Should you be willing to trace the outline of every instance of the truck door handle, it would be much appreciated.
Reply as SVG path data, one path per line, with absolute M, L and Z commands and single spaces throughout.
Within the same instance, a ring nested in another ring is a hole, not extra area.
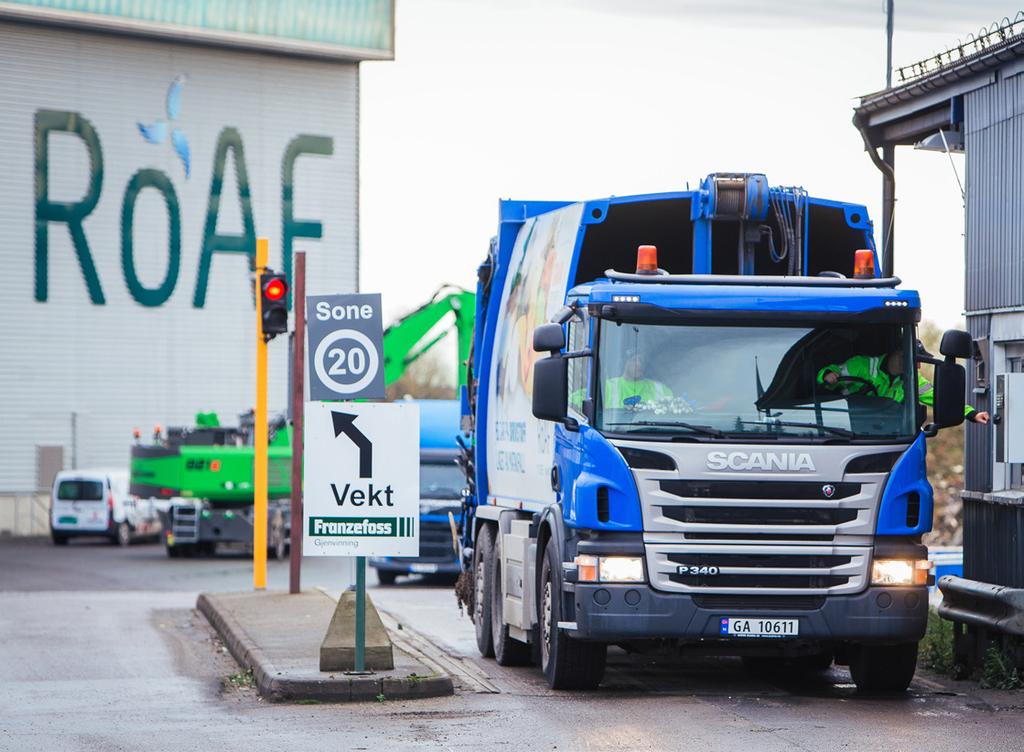
M 552 466 L 550 477 L 551 486 L 552 490 L 559 493 L 561 489 L 560 474 L 559 470 L 557 466 Z

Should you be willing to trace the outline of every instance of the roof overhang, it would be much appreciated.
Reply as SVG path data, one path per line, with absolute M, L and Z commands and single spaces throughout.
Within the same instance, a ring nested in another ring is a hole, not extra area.
M 285 23 L 274 26 L 279 17 L 258 18 L 250 14 L 231 13 L 231 0 L 208 0 L 204 7 L 151 2 L 126 4 L 122 13 L 102 12 L 85 0 L 63 0 L 58 7 L 49 7 L 33 0 L 0 0 L 0 20 L 162 40 L 172 42 L 243 50 L 347 63 L 365 61 L 394 59 L 394 0 L 349 0 L 343 9 L 331 15 L 324 10 L 327 6 L 306 1 L 292 11 L 306 22 L 292 27 Z M 353 24 L 342 23 L 343 10 L 353 16 Z M 316 19 L 317 11 L 325 14 L 323 19 Z M 197 8 L 206 12 L 196 12 L 194 19 L 190 14 Z
M 855 110 L 854 121 L 863 129 L 873 145 L 911 145 L 940 130 L 957 129 L 962 119 L 959 98 L 969 92 L 994 83 L 999 76 L 1004 77 L 1024 71 L 1024 35 L 1017 35 L 974 54 L 968 55 L 893 87 L 863 96 Z

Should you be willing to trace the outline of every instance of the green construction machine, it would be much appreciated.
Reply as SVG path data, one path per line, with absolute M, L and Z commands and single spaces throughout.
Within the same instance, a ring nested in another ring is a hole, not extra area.
M 238 427 L 222 426 L 216 413 L 197 413 L 195 426 L 170 428 L 164 433 L 158 426 L 149 445 L 142 442 L 138 430 L 131 451 L 131 492 L 137 496 L 156 499 L 163 528 L 166 551 L 170 557 L 214 552 L 218 544 L 251 544 L 253 535 L 253 413 L 240 415 Z M 398 381 L 410 365 L 455 331 L 457 338 L 457 385 L 464 385 L 473 329 L 475 294 L 457 287 L 444 285 L 424 305 L 395 321 L 384 333 L 384 377 L 386 386 Z M 268 472 L 268 551 L 271 558 L 283 559 L 287 552 L 291 521 L 289 507 L 292 427 L 282 415 L 273 419 L 269 427 Z

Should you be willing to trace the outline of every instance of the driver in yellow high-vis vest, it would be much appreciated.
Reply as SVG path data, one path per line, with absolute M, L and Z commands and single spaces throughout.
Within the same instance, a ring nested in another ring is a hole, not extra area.
M 863 394 L 882 397 L 903 403 L 904 395 L 903 376 L 904 358 L 902 350 L 896 350 L 887 354 L 878 356 L 856 355 L 840 364 L 826 365 L 817 373 L 817 381 L 829 388 L 842 389 L 845 394 Z M 919 403 L 932 407 L 934 403 L 933 385 L 919 373 L 918 378 Z M 979 411 L 968 405 L 964 412 L 966 420 L 986 425 L 991 417 L 987 411 Z
M 644 378 L 645 360 L 640 352 L 632 352 L 627 354 L 622 376 L 612 377 L 605 380 L 603 396 L 605 406 L 611 408 L 620 408 L 650 402 L 673 398 L 673 393 L 665 384 L 652 379 Z

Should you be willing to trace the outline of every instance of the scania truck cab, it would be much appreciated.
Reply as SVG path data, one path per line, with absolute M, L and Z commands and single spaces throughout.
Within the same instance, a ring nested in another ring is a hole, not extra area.
M 684 650 L 741 656 L 752 666 L 798 672 L 847 664 L 861 691 L 903 691 L 914 677 L 918 642 L 925 633 L 930 566 L 920 537 L 932 527 L 932 493 L 926 478 L 926 438 L 942 427 L 958 425 L 964 417 L 964 370 L 954 359 L 971 356 L 972 342 L 965 332 L 946 332 L 938 358 L 915 345 L 920 297 L 880 272 L 866 207 L 811 197 L 803 189 L 770 187 L 762 174 L 712 174 L 693 191 L 567 203 L 502 201 L 499 232 L 480 271 L 472 369 L 464 399 L 465 421 L 473 436 L 462 539 L 467 594 L 480 651 L 504 664 L 538 661 L 552 688 L 593 688 L 601 682 L 608 645 L 630 648 L 670 644 Z M 933 381 L 918 383 L 918 365 L 934 364 Z

